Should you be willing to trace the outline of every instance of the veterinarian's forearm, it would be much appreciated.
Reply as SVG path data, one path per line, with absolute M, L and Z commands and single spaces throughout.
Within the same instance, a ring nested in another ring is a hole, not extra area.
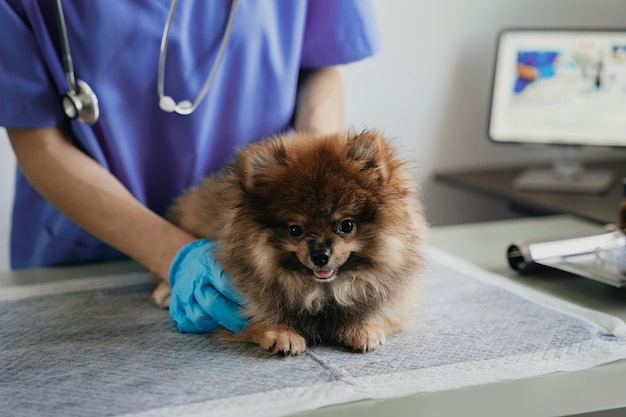
M 303 72 L 300 80 L 294 120 L 294 126 L 296 130 L 310 131 L 324 133 L 334 132 L 344 128 L 344 115 L 343 86 L 340 71 L 335 67 L 330 67 Z
M 48 201 L 69 218 L 91 234 L 139 262 L 162 279 L 166 279 L 171 262 L 180 247 L 194 238 L 148 209 L 137 201 L 117 179 L 92 159 L 73 145 L 57 127 L 33 130 L 19 130 L 9 129 L 8 134 L 20 168 L 31 185 Z

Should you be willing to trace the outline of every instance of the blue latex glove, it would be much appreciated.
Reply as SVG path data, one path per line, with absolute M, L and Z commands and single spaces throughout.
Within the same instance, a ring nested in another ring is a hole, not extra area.
M 214 251 L 214 243 L 206 238 L 189 243 L 180 249 L 170 267 L 169 274 L 169 281 L 172 288 L 169 307 L 170 315 L 180 332 L 196 333 L 212 331 L 221 326 L 238 333 L 247 323 L 246 319 L 241 316 L 241 307 L 243 300 L 230 284 L 230 279 L 217 263 L 213 255 Z

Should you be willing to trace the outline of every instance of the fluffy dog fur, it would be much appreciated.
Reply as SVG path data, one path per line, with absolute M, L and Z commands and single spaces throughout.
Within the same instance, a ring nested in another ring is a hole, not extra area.
M 274 353 L 296 355 L 304 351 L 307 344 L 320 343 L 342 344 L 354 350 L 366 352 L 383 344 L 387 337 L 405 328 L 415 299 L 414 292 L 422 266 L 421 239 L 427 228 L 419 201 L 405 171 L 405 166 L 381 134 L 371 131 L 358 133 L 348 131 L 329 135 L 301 133 L 274 137 L 254 143 L 239 151 L 233 163 L 189 190 L 176 200 L 170 211 L 172 221 L 196 236 L 209 238 L 217 241 L 216 258 L 247 302 L 244 313 L 250 318 L 249 323 L 239 334 L 228 333 L 227 339 L 254 343 Z

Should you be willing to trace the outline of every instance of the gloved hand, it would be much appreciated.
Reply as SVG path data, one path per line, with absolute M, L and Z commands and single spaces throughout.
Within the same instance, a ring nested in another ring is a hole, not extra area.
M 230 284 L 230 279 L 217 263 L 214 257 L 214 243 L 206 238 L 189 243 L 180 249 L 170 267 L 169 274 L 169 281 L 172 289 L 169 307 L 170 315 L 180 332 L 197 333 L 215 330 L 218 326 L 222 326 L 233 332 L 238 332 L 247 324 L 246 319 L 241 316 L 241 307 L 243 300 Z

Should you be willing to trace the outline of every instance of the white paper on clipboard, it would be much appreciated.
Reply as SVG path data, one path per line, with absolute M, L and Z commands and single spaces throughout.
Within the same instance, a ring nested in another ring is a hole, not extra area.
M 527 273 L 533 270 L 536 265 L 542 265 L 558 269 L 618 287 L 626 287 L 626 238 L 623 232 L 613 225 L 608 225 L 605 230 L 593 234 L 579 235 L 542 240 L 513 242 L 507 249 L 507 258 L 511 268 L 522 273 Z

